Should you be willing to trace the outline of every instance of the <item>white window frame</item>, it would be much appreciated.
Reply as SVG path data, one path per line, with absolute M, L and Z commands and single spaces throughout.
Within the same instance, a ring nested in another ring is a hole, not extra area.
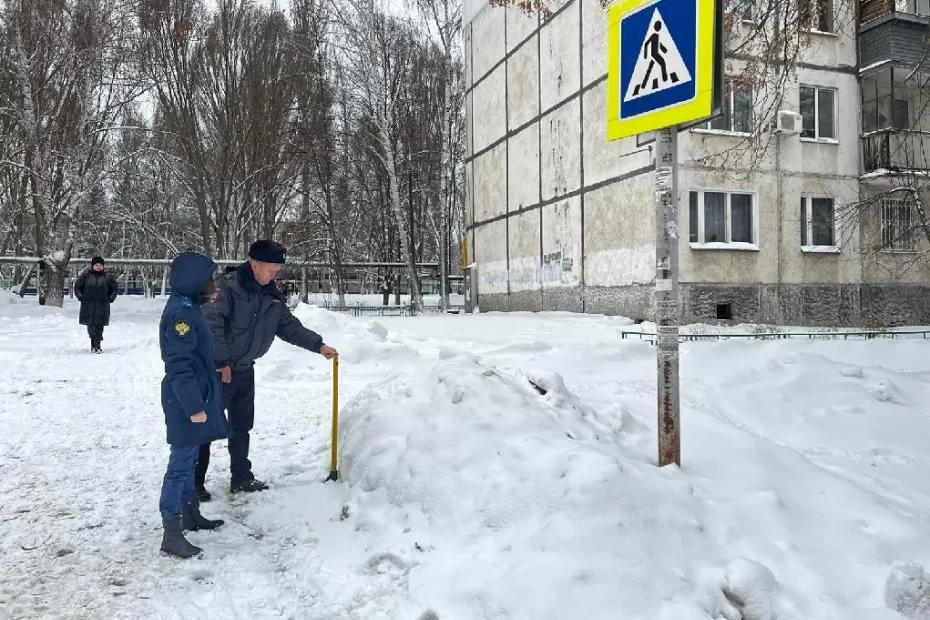
M 890 198 L 886 198 L 881 200 L 880 226 L 881 246 L 882 252 L 892 254 L 913 254 L 917 252 L 917 241 L 916 237 L 913 233 L 914 217 L 914 210 L 913 205 L 908 199 Z M 910 239 L 904 244 L 900 244 L 905 247 L 888 246 L 886 242 L 886 223 L 891 221 L 886 215 L 886 206 L 893 202 L 896 208 L 906 206 L 908 215 L 910 220 L 909 225 L 911 232 Z
M 691 188 L 686 194 L 684 204 L 688 204 L 689 217 L 690 221 L 690 193 L 694 192 L 698 194 L 698 202 L 697 206 L 698 218 L 697 224 L 698 242 L 689 242 L 690 248 L 694 250 L 752 251 L 759 251 L 759 227 L 758 216 L 759 210 L 757 193 L 753 191 L 735 190 L 712 188 Z M 704 199 L 706 193 L 720 193 L 726 195 L 725 206 L 725 236 L 728 241 L 722 242 L 704 242 L 704 233 L 705 204 Z M 749 195 L 751 199 L 751 211 L 752 223 L 751 230 L 752 242 L 731 242 L 732 232 L 731 199 L 733 194 Z M 691 223 L 689 220 L 688 234 L 690 240 L 690 231 Z
M 753 133 L 734 130 L 735 95 L 736 91 L 733 85 L 733 80 L 727 79 L 725 82 L 725 92 L 729 99 L 729 107 L 730 113 L 728 129 L 718 129 L 711 126 L 713 120 L 708 120 L 693 131 L 700 133 L 704 133 L 739 136 L 749 136 Z M 753 120 L 755 113 L 755 100 L 753 91 L 750 87 L 748 90 L 750 97 L 750 127 L 754 126 Z
M 839 131 L 838 124 L 838 109 L 839 99 L 838 94 L 839 90 L 835 87 L 825 86 L 819 86 L 808 84 L 801 84 L 798 91 L 798 110 L 801 110 L 800 100 L 801 94 L 801 90 L 807 88 L 814 90 L 814 125 L 815 137 L 803 137 L 803 114 L 802 117 L 802 133 L 800 139 L 803 142 L 813 142 L 829 144 L 838 144 Z M 828 90 L 833 92 L 833 132 L 836 137 L 830 138 L 820 137 L 820 101 L 819 92 Z
M 800 197 L 805 203 L 804 215 L 807 219 L 801 218 L 800 225 L 806 228 L 806 234 L 807 244 L 801 246 L 802 252 L 809 253 L 840 253 L 841 249 L 837 241 L 838 237 L 836 210 L 836 201 L 834 197 L 818 194 L 804 194 Z M 827 199 L 832 202 L 833 210 L 833 245 L 815 245 L 813 242 L 813 213 L 812 211 L 814 199 Z

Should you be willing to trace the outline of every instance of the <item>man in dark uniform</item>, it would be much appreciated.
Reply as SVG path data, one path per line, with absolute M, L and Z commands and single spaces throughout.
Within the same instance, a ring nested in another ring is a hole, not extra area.
M 331 359 L 338 354 L 335 349 L 324 344 L 321 336 L 306 328 L 293 316 L 274 282 L 285 261 L 285 247 L 273 241 L 262 240 L 254 243 L 249 250 L 250 260 L 220 278 L 217 302 L 205 307 L 205 314 L 213 332 L 216 368 L 220 372 L 223 385 L 223 401 L 232 429 L 228 442 L 231 465 L 230 493 L 267 490 L 267 485 L 253 476 L 249 454 L 249 433 L 254 423 L 254 362 L 268 351 L 276 336 L 289 343 Z M 210 444 L 203 444 L 200 450 L 195 479 L 198 495 L 201 501 L 209 501 L 210 497 L 204 486 L 210 453 Z

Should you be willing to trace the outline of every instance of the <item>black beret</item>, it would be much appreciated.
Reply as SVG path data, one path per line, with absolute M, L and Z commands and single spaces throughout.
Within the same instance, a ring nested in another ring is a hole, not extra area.
M 285 263 L 286 257 L 286 250 L 284 246 L 274 241 L 268 240 L 259 240 L 252 244 L 249 251 L 249 257 L 258 261 L 269 263 L 277 263 L 281 264 Z

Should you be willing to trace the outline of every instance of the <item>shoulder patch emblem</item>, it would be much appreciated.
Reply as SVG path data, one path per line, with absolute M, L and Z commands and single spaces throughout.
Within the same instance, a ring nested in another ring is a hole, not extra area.
M 188 335 L 191 329 L 190 325 L 185 321 L 179 321 L 174 325 L 175 330 L 180 337 L 184 337 Z

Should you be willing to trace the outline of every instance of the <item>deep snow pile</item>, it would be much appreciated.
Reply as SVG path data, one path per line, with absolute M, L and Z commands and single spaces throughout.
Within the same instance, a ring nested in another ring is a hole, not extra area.
M 101 357 L 86 356 L 73 305 L 54 312 L 0 302 L 0 343 L 17 342 L 17 355 L 0 354 L 8 395 L 0 410 L 0 514 L 0 616 L 97 617 L 498 619 L 622 618 L 626 620 L 930 619 L 930 525 L 930 483 L 926 479 L 930 361 L 927 341 L 809 341 L 691 343 L 682 346 L 684 469 L 655 467 L 655 351 L 646 343 L 619 340 L 623 319 L 557 314 L 490 315 L 364 321 L 301 305 L 297 315 L 342 352 L 341 481 L 322 485 L 329 463 L 330 365 L 280 342 L 258 365 L 257 423 L 252 444 L 256 473 L 275 485 L 259 497 L 229 498 L 223 487 L 228 463 L 222 444 L 216 444 L 209 485 L 217 497 L 204 511 L 230 521 L 220 532 L 191 535 L 206 551 L 200 560 L 181 563 L 158 556 L 156 496 L 166 452 L 157 400 L 157 303 L 120 299 Z

